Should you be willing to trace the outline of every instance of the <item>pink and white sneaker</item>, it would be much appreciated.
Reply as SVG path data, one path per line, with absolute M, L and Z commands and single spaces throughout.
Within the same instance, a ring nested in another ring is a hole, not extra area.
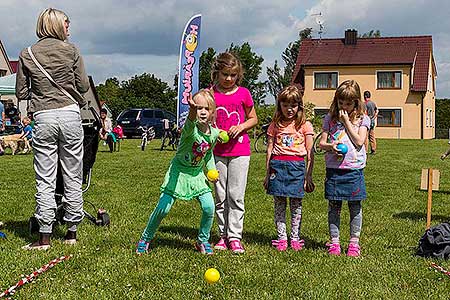
M 242 245 L 240 241 L 241 240 L 233 240 L 229 242 L 230 247 L 233 253 L 237 253 L 238 254 L 246 252 Z
M 221 237 L 219 241 L 215 244 L 214 249 L 219 250 L 221 251 L 226 250 L 228 249 L 227 244 L 227 239 L 225 237 Z
M 328 253 L 329 255 L 338 256 L 341 254 L 341 248 L 339 243 L 335 243 L 329 244 L 331 243 L 327 243 L 326 245 L 328 248 Z
M 347 256 L 352 257 L 359 257 L 360 255 L 360 246 L 358 244 L 350 243 L 347 252 Z
M 291 241 L 290 245 L 293 250 L 296 251 L 300 251 L 304 246 L 304 242 L 305 244 L 304 240 L 291 240 Z
M 288 244 L 287 240 L 272 240 L 272 246 L 276 247 L 277 250 L 281 252 L 287 250 Z

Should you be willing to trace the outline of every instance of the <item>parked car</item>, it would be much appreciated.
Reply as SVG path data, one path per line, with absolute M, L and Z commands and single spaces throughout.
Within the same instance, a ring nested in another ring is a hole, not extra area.
M 121 112 L 117 119 L 117 124 L 122 126 L 125 135 L 129 138 L 133 136 L 141 136 L 141 130 L 137 128 L 141 127 L 139 126 L 153 127 L 157 138 L 161 137 L 163 133 L 163 124 L 162 120 L 167 119 L 171 122 L 176 122 L 176 116 L 172 113 L 162 109 L 138 108 L 130 108 L 132 109 L 127 109 Z

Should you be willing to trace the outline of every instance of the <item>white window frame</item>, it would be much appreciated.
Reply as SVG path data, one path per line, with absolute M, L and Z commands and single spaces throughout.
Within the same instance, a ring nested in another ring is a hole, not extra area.
M 396 70 L 376 70 L 375 90 L 402 90 L 403 88 L 403 71 L 398 69 Z M 384 73 L 389 72 L 400 72 L 400 88 L 378 88 L 378 73 L 380 73 L 380 72 Z
M 338 70 L 328 70 L 326 71 L 313 71 L 313 90 L 331 90 L 336 89 L 339 85 L 339 79 L 340 75 Z M 315 85 L 315 75 L 316 73 L 320 74 L 321 73 L 337 73 L 337 77 L 336 88 L 316 88 Z
M 403 128 L 404 124 L 404 112 L 402 107 L 378 107 L 378 113 L 380 113 L 380 110 L 388 109 L 395 110 L 400 110 L 400 115 L 401 119 L 400 126 L 387 126 L 379 125 L 377 121 L 377 127 L 392 128 Z

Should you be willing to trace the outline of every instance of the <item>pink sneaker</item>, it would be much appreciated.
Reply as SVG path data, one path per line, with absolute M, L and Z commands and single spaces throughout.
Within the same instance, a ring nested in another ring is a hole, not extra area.
M 304 240 L 298 240 L 300 241 L 295 240 L 291 240 L 291 244 L 290 242 L 291 248 L 295 251 L 299 251 L 303 248 L 304 244 Z
M 339 243 L 332 243 L 334 244 L 327 243 L 326 245 L 328 248 L 328 254 L 330 255 L 339 256 L 341 254 L 341 250 L 340 245 Z
M 215 244 L 214 249 L 219 250 L 226 250 L 228 249 L 227 244 L 227 242 L 226 238 L 222 237 L 218 242 L 218 243 Z
M 272 240 L 272 246 L 275 246 L 277 250 L 281 252 L 282 251 L 286 251 L 288 246 L 287 240 Z
M 347 255 L 347 256 L 354 257 L 359 257 L 360 255 L 360 246 L 358 244 L 350 243 L 348 248 Z
M 242 245 L 240 241 L 241 240 L 233 240 L 229 242 L 230 247 L 233 253 L 244 253 L 245 251 L 245 250 Z

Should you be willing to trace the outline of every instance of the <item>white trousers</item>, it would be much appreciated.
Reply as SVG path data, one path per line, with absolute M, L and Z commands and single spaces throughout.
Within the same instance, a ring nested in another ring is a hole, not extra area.
M 219 228 L 219 233 L 221 237 L 225 237 L 231 240 L 242 240 L 244 216 L 244 201 L 250 158 L 250 156 L 227 157 L 219 156 L 215 156 L 216 167 L 220 174 L 219 179 L 215 186 L 216 211 L 217 221 Z
M 35 120 L 35 125 L 33 131 L 34 166 L 36 178 L 36 207 L 35 216 L 37 219 L 40 227 L 39 232 L 44 233 L 51 233 L 53 224 L 55 220 L 55 214 L 57 205 L 55 199 L 55 194 L 57 171 L 59 162 L 61 166 L 64 188 L 64 195 L 62 201 L 65 214 L 63 219 L 68 225 L 70 231 L 76 231 L 77 224 L 81 222 L 84 216 L 83 208 L 82 185 L 83 143 L 83 129 L 81 123 L 81 118 L 79 112 L 68 110 L 50 110 L 36 113 L 34 116 Z

